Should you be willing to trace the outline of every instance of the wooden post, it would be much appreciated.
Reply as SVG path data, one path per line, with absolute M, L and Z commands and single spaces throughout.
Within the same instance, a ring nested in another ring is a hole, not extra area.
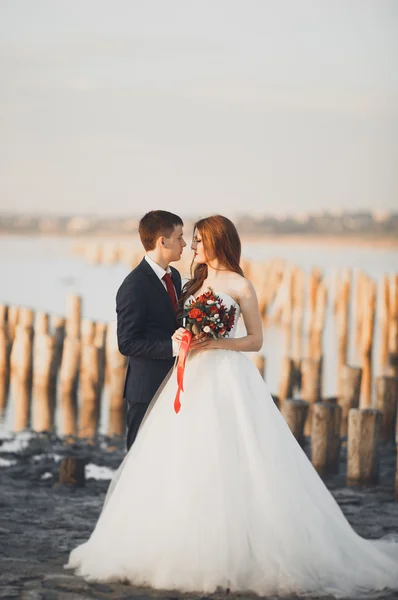
M 62 359 L 63 347 L 65 335 L 65 326 L 66 322 L 65 318 L 57 316 L 52 316 L 51 324 L 55 341 L 56 354 L 57 362 L 57 369 L 61 368 Z
M 305 441 L 304 428 L 308 413 L 309 405 L 306 401 L 298 399 L 287 399 L 282 403 L 281 412 L 289 427 L 299 444 L 303 446 Z
M 102 402 L 102 396 L 104 389 L 105 382 L 106 360 L 106 350 L 104 346 L 99 347 L 95 345 L 97 349 L 98 365 L 98 381 L 97 388 L 99 408 L 100 409 Z
M 81 339 L 83 345 L 94 345 L 95 334 L 95 330 L 96 326 L 95 322 L 88 319 L 83 319 L 81 325 Z
M 294 364 L 293 381 L 293 388 L 294 392 L 299 392 L 301 389 L 301 359 L 294 359 L 293 364 Z
M 308 358 L 303 358 L 301 361 L 301 398 L 309 403 L 309 414 L 305 426 L 305 434 L 310 436 L 311 430 L 312 410 L 312 406 L 321 399 L 322 377 L 322 357 L 318 359 Z
M 79 487 L 84 486 L 85 482 L 85 459 L 81 458 L 71 457 L 66 457 L 62 459 L 60 464 L 59 479 L 59 484 L 64 485 L 73 485 Z
M 319 359 L 322 355 L 322 340 L 325 321 L 327 302 L 327 289 L 324 282 L 320 282 L 317 289 L 315 311 L 313 317 L 311 337 L 311 358 Z
M 287 398 L 292 398 L 293 390 L 294 376 L 295 372 L 293 360 L 289 357 L 283 357 L 282 362 L 282 371 L 280 380 L 279 391 L 278 395 L 282 403 Z
M 330 473 L 338 473 L 340 464 L 341 434 L 340 436 L 342 413 L 342 409 L 337 401 L 337 397 L 327 397 L 322 401 L 332 404 L 333 408 L 332 429 L 330 440 L 329 455 L 329 469 Z
M 112 265 L 117 263 L 119 258 L 119 251 L 118 246 L 113 242 L 103 244 L 102 255 L 102 260 L 103 264 L 108 265 Z
M 32 339 L 31 328 L 21 324 L 16 326 L 14 342 L 13 342 L 10 360 L 11 375 L 13 390 L 16 390 L 15 396 L 14 431 L 16 432 L 24 430 L 28 427 L 30 419 L 31 391 L 32 373 Z
M 108 433 L 108 437 L 119 436 L 124 436 L 125 424 L 126 402 L 123 397 L 123 393 L 126 369 L 126 357 L 120 354 L 117 348 L 108 357 L 110 362 L 109 369 L 109 389 L 110 401 Z
M 345 275 L 339 286 L 336 309 L 336 319 L 338 335 L 338 369 L 340 369 L 343 365 L 347 363 L 348 355 L 349 325 L 350 289 L 351 291 L 351 274 L 348 269 Z
M 351 409 L 349 413 L 348 424 L 347 467 L 347 485 L 364 484 L 374 484 L 378 482 L 379 478 L 379 442 L 382 417 L 380 411 L 373 409 Z
M 256 353 L 253 357 L 253 361 L 259 372 L 264 379 L 265 377 L 265 356 L 259 353 Z
M 18 306 L 9 306 L 8 311 L 8 337 L 11 344 L 14 340 L 16 327 L 18 323 L 19 319 L 19 310 L 20 310 Z
M 4 304 L 0 304 L 0 328 L 7 329 L 8 315 L 8 306 Z
M 313 403 L 320 400 L 321 396 L 322 363 L 323 359 L 319 359 L 303 358 L 301 361 L 301 389 L 303 398 L 310 403 Z
M 85 250 L 86 256 L 86 260 L 91 264 L 100 264 L 102 260 L 102 247 L 101 243 L 96 242 L 92 242 L 87 244 Z
M 316 299 L 318 287 L 322 279 L 322 273 L 318 267 L 314 267 L 311 271 L 310 277 L 309 288 L 309 304 L 310 314 L 313 315 L 315 311 L 316 303 Z
M 108 327 L 106 323 L 96 322 L 95 327 L 94 346 L 98 348 L 99 372 L 98 392 L 101 403 L 101 396 L 105 381 L 106 363 L 106 349 L 107 331 Z
M 21 380 L 17 377 L 13 377 L 11 381 L 12 391 L 12 395 L 15 399 L 15 409 L 13 423 L 13 431 L 17 433 L 26 430 L 30 426 L 31 410 L 31 395 L 32 391 L 30 382 Z
M 106 346 L 107 329 L 108 327 L 106 323 L 99 322 L 95 322 L 95 326 L 94 345 L 98 348 L 105 348 Z
M 69 294 L 67 297 L 67 311 L 66 328 L 66 336 L 72 339 L 80 339 L 81 317 L 81 297 L 79 296 Z
M 126 371 L 127 357 L 123 356 L 118 350 L 117 335 L 117 326 L 115 320 L 109 324 L 107 333 L 106 346 L 107 382 L 109 398 L 109 412 L 108 435 L 110 437 L 124 435 L 125 426 L 126 401 L 123 396 L 124 384 Z
M 63 436 L 75 436 L 77 424 L 77 388 L 80 363 L 80 357 L 81 345 L 78 339 L 65 338 L 62 359 L 60 375 L 61 389 L 61 432 Z
M 81 404 L 81 411 L 79 417 L 79 437 L 93 439 L 95 436 L 97 429 L 99 417 L 99 349 L 94 346 L 82 346 L 80 374 Z
M 43 312 L 37 312 L 35 316 L 34 329 L 35 336 L 45 334 L 43 335 L 47 335 L 49 331 L 49 316 L 47 313 Z
M 381 281 L 380 286 L 380 330 L 381 328 L 380 337 L 380 363 L 383 371 L 387 366 L 389 347 L 389 331 L 390 309 L 390 296 L 389 279 L 387 275 L 384 275 Z
M 386 376 L 380 376 L 376 378 L 376 409 L 380 411 L 382 415 L 382 419 L 380 437 L 382 441 L 395 442 L 395 433 L 397 418 L 398 390 L 398 377 Z
M 283 328 L 284 334 L 284 350 L 286 355 L 290 355 L 291 349 L 292 329 L 291 331 L 292 321 L 293 297 L 293 272 L 292 268 L 287 267 L 285 278 L 286 276 L 285 287 L 286 285 L 284 304 L 282 308 L 281 323 Z
M 300 269 L 296 269 L 294 277 L 293 290 L 293 301 L 292 324 L 292 356 L 294 364 L 294 370 L 295 374 L 294 379 L 294 387 L 299 387 L 299 381 L 297 378 L 297 373 L 299 373 L 300 362 L 302 355 L 303 332 L 304 310 L 304 274 Z
M 284 263 L 280 268 L 277 278 L 275 278 L 275 289 L 272 315 L 270 315 L 268 319 L 268 323 L 281 324 L 286 304 L 286 299 L 289 292 L 289 272 Z
M 0 421 L 4 421 L 5 416 L 7 408 L 8 402 L 9 381 L 1 374 L 0 375 Z
M 52 336 L 44 334 L 35 337 L 35 352 L 33 364 L 33 383 L 34 387 L 46 388 L 51 386 L 55 387 L 56 366 L 55 359 L 55 338 Z
M 5 323 L 3 321 L 3 325 L 0 325 L 0 422 L 4 416 L 6 408 L 7 402 L 9 379 L 10 372 L 9 351 L 9 344 L 7 334 L 5 327 L 4 328 Z
M 396 466 L 395 483 L 395 497 L 398 501 L 398 445 L 396 451 L 397 456 L 396 461 Z
M 18 324 L 26 328 L 32 329 L 33 328 L 34 320 L 34 311 L 28 308 L 22 307 L 19 312 L 19 319 Z
M 56 382 L 56 357 L 55 337 L 43 334 L 35 337 L 35 350 L 33 366 L 33 388 L 34 392 L 33 415 L 33 429 L 39 432 L 48 431 L 52 431 L 54 424 L 55 394 Z
M 258 297 L 259 311 L 262 319 L 264 320 L 267 308 L 267 284 L 269 280 L 269 265 L 265 264 L 261 264 L 261 271 L 259 274 L 259 279 L 257 295 Z
M 360 406 L 362 408 L 369 408 L 372 404 L 372 351 L 374 327 L 376 296 L 376 288 L 374 282 L 370 281 L 366 287 L 366 297 L 364 301 L 362 319 L 363 326 L 362 331 L 362 341 L 361 345 L 362 363 L 363 375 L 362 373 Z
M 24 380 L 30 380 L 32 372 L 32 337 L 31 330 L 21 325 L 17 325 L 14 342 L 12 347 L 10 360 L 11 366 L 11 374 L 18 376 L 19 379 Z
M 359 358 L 361 355 L 362 338 L 363 320 L 363 310 L 365 298 L 367 297 L 367 291 L 368 279 L 366 275 L 360 271 L 357 274 L 356 282 L 355 297 L 355 347 L 357 350 L 357 357 Z
M 389 306 L 390 310 L 389 319 L 389 351 L 392 353 L 398 353 L 398 274 L 391 276 L 390 284 L 389 297 L 390 301 Z
M 359 367 L 354 367 L 347 365 L 342 365 L 339 370 L 338 391 L 339 389 L 338 402 L 342 409 L 341 424 L 341 436 L 343 437 L 347 436 L 348 422 L 348 414 L 350 409 L 359 407 L 362 373 L 362 369 Z
M 317 298 L 318 287 L 322 280 L 322 274 L 318 267 L 312 269 L 310 276 L 308 298 L 309 319 L 308 330 L 308 357 L 313 358 L 313 335 L 315 315 Z
M 340 427 L 341 408 L 338 405 L 331 402 L 318 402 L 313 405 L 313 409 L 311 431 L 311 460 L 314 467 L 320 475 L 326 475 L 332 472 L 336 472 L 338 468 L 340 444 L 340 437 L 339 433 Z
M 387 373 L 392 376 L 397 377 L 398 377 L 398 352 L 396 353 L 390 352 L 388 355 L 388 362 Z
M 274 299 L 277 294 L 279 285 L 282 278 L 282 274 L 278 266 L 275 261 L 271 261 L 268 271 L 266 285 L 264 288 L 262 302 L 260 306 L 261 315 L 262 315 L 265 322 L 269 322 L 269 318 L 267 313 L 269 306 Z
M 64 341 L 64 348 L 60 375 L 61 387 L 61 391 L 70 392 L 76 390 L 80 363 L 80 350 L 81 345 L 79 340 L 66 337 Z

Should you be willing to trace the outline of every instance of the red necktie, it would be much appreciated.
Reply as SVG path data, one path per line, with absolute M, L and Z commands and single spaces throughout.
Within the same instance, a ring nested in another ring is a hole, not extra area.
M 175 312 L 177 311 L 177 302 L 175 289 L 172 280 L 170 273 L 166 273 L 162 278 L 166 285 L 168 294 L 170 298 Z

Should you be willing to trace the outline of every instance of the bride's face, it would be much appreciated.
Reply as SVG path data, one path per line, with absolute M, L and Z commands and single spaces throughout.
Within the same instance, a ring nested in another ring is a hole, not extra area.
M 200 232 L 196 229 L 194 233 L 192 241 L 191 248 L 193 252 L 193 262 L 199 264 L 207 262 L 206 257 L 204 250 L 203 241 Z
M 195 230 L 194 233 L 191 248 L 194 254 L 193 258 L 193 262 L 199 264 L 207 263 L 212 260 L 213 256 L 209 256 L 209 252 L 205 250 L 203 242 L 202 236 L 198 230 Z

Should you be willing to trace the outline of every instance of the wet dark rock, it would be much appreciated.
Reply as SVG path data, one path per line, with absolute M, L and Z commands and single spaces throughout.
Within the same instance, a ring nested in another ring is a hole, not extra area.
M 76 593 L 77 592 L 86 592 L 90 590 L 90 586 L 86 583 L 84 579 L 76 577 L 72 575 L 51 574 L 44 577 L 41 584 L 43 588 L 48 588 L 67 591 Z
M 23 600 L 44 600 L 45 598 L 44 594 L 46 593 L 41 590 L 35 589 L 30 590 L 26 589 L 24 589 L 21 594 L 20 599 Z
M 15 598 L 19 598 L 20 592 L 19 594 L 19 590 L 15 588 L 8 587 L 1 590 L 0 588 L 0 599 L 3 600 L 14 600 Z
M 23 590 L 20 597 L 21 600 L 43 600 L 44 597 L 41 591 L 36 589 L 31 589 L 33 590 Z

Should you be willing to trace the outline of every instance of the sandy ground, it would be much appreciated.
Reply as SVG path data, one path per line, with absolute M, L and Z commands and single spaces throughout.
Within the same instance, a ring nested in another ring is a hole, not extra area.
M 0 445 L 0 563 L 0 599 L 43 600 L 129 599 L 174 598 L 194 598 L 196 596 L 139 589 L 130 585 L 89 583 L 63 569 L 70 550 L 88 538 L 98 518 L 109 481 L 87 478 L 83 488 L 58 485 L 59 463 L 63 456 L 76 456 L 84 458 L 86 463 L 115 470 L 124 456 L 123 441 L 111 442 L 103 438 L 90 447 L 81 442 L 69 445 L 54 437 L 36 435 L 29 440 L 21 450 L 4 440 Z M 391 445 L 382 448 L 380 485 L 366 488 L 348 488 L 345 484 L 345 458 L 343 449 L 339 474 L 329 478 L 325 481 L 354 529 L 366 538 L 377 538 L 392 533 L 398 533 L 398 504 L 394 498 L 395 450 Z M 377 597 L 390 600 L 398 597 L 398 593 L 380 593 Z M 226 593 L 210 596 L 214 598 L 237 598 Z M 86 473 L 93 472 L 86 466 Z M 240 596 L 249 600 L 249 595 Z

